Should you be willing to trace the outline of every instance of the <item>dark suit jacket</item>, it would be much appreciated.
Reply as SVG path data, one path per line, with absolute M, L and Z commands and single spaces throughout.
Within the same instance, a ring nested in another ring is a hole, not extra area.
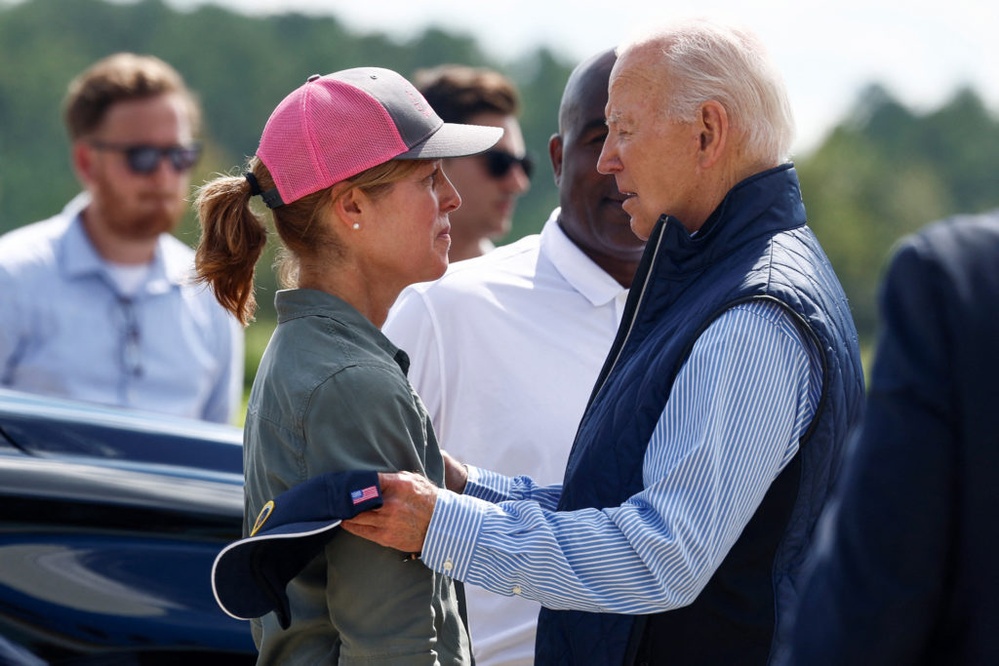
M 999 664 L 999 210 L 990 216 L 962 217 L 934 224 L 901 243 L 890 265 L 880 295 L 882 322 L 863 426 L 853 446 L 837 497 L 839 507 L 826 527 L 832 530 L 819 549 L 815 570 L 801 598 L 794 635 L 792 663 L 810 666 L 824 664 Z

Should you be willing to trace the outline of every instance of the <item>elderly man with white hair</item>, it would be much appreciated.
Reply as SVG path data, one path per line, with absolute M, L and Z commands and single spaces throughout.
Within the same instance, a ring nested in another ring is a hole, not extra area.
M 759 41 L 745 30 L 698 19 L 669 26 L 620 47 L 610 79 L 606 117 L 609 130 L 597 169 L 614 175 L 635 233 L 648 240 L 618 334 L 591 394 L 560 486 L 539 487 L 526 477 L 509 478 L 449 460 L 450 490 L 441 490 L 415 474 L 380 475 L 386 505 L 344 523 L 349 531 L 407 552 L 420 553 L 423 565 L 500 594 L 521 595 L 542 603 L 536 650 L 537 664 L 763 664 L 779 653 L 819 514 L 834 482 L 844 440 L 861 415 L 864 387 L 856 331 L 839 281 L 807 222 L 797 177 L 788 157 L 794 127 L 782 79 Z

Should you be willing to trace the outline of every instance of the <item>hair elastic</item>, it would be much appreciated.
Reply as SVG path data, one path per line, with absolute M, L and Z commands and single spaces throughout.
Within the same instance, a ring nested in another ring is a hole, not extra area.
M 263 194 L 261 189 L 258 181 L 255 176 L 252 172 L 247 172 L 243 175 L 250 185 L 250 190 L 251 196 L 257 196 Z
M 243 175 L 250 185 L 251 196 L 261 196 L 264 202 L 269 208 L 273 209 L 285 205 L 280 195 L 276 188 L 263 192 L 257 179 L 252 172 L 247 172 Z

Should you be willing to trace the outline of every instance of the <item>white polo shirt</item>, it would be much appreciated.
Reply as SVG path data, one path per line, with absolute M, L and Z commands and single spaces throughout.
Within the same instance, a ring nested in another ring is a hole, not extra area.
M 407 287 L 391 311 L 382 331 L 412 358 L 409 379 L 425 403 L 442 447 L 461 461 L 509 475 L 528 474 L 540 484 L 560 483 L 575 433 L 592 388 L 618 328 L 628 291 L 583 254 L 559 228 L 556 208 L 539 235 L 531 235 L 477 258 L 454 263 L 440 280 Z M 476 661 L 480 666 L 532 664 L 539 603 L 520 598 L 500 596 L 473 586 L 466 587 L 469 621 Z

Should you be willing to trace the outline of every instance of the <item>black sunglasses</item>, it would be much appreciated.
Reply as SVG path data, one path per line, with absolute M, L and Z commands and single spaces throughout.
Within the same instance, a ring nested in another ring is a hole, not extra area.
M 200 145 L 196 144 L 189 146 L 173 146 L 164 148 L 150 145 L 129 145 L 109 143 L 91 140 L 90 144 L 94 149 L 120 152 L 124 154 L 129 168 L 134 174 L 145 175 L 155 172 L 163 158 L 168 158 L 175 171 L 179 173 L 191 169 L 197 162 L 200 157 L 201 151 Z
M 519 158 L 507 152 L 498 150 L 487 150 L 482 154 L 486 161 L 486 165 L 490 175 L 497 179 L 505 177 L 514 164 L 519 164 L 529 180 L 532 176 L 534 165 L 532 158 L 528 155 Z

